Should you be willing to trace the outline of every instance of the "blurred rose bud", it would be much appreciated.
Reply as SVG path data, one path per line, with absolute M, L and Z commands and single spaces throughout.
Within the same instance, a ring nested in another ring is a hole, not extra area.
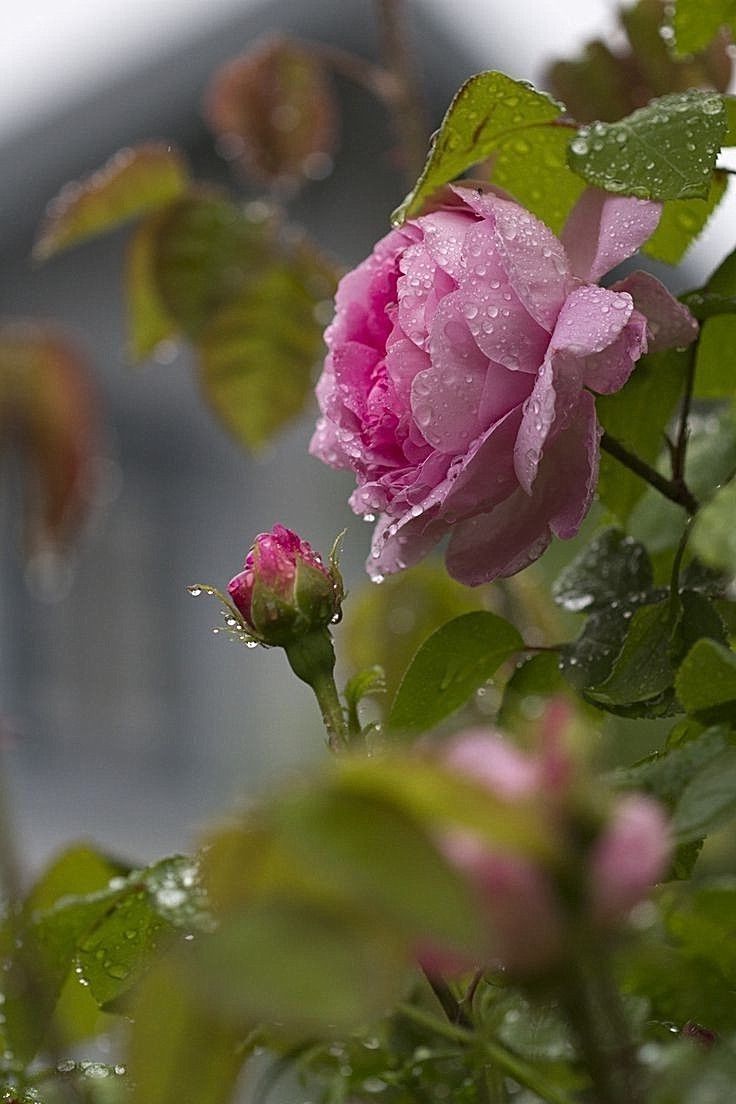
M 552 862 L 507 845 L 495 847 L 467 830 L 443 832 L 439 846 L 454 867 L 466 875 L 480 899 L 488 924 L 488 952 L 484 965 L 501 965 L 519 977 L 531 977 L 562 966 L 575 945 L 576 935 L 581 927 L 595 929 L 600 935 L 626 915 L 666 872 L 671 846 L 666 816 L 656 801 L 640 794 L 614 798 L 607 809 L 598 812 L 598 792 L 587 789 L 584 772 L 576 765 L 569 746 L 574 718 L 565 702 L 552 701 L 540 723 L 540 751 L 535 754 L 522 752 L 496 731 L 472 729 L 458 735 L 443 752 L 446 767 L 479 784 L 496 798 L 511 804 L 533 804 L 552 838 L 564 840 L 560 857 Z M 444 963 L 440 948 L 422 949 L 422 961 L 436 965 Z
M 246 558 L 243 570 L 228 583 L 228 593 L 249 631 L 262 643 L 282 646 L 329 624 L 339 615 L 343 592 L 342 581 L 333 556 L 327 566 L 309 544 L 284 526 L 276 524 L 270 532 L 259 534 Z
M 603 923 L 615 922 L 620 919 L 645 897 L 650 889 L 665 874 L 671 853 L 671 839 L 664 811 L 654 800 L 642 795 L 632 795 L 621 798 L 614 808 L 606 828 L 595 844 L 591 855 L 590 882 L 592 907 L 595 919 Z

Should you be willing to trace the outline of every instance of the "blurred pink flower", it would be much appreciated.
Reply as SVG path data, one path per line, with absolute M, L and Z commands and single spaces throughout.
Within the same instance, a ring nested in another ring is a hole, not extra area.
M 576 770 L 560 729 L 568 707 L 563 701 L 551 703 L 542 722 L 540 754 L 523 753 L 495 731 L 471 729 L 456 737 L 442 755 L 445 764 L 507 802 L 530 802 L 549 823 L 550 836 L 571 840 L 569 855 L 562 855 L 570 867 L 560 882 L 561 869 L 508 847 L 494 847 L 467 830 L 452 830 L 441 835 L 440 848 L 449 861 L 468 878 L 479 897 L 488 925 L 488 960 L 523 976 L 539 973 L 562 963 L 579 918 L 601 930 L 621 921 L 665 873 L 672 848 L 665 814 L 657 803 L 644 795 L 628 795 L 615 800 L 589 848 L 578 851 L 579 841 L 591 830 L 586 817 L 584 832 L 580 833 L 573 787 L 576 782 Z M 441 968 L 443 960 L 438 948 L 430 948 L 422 960 Z M 579 890 L 570 897 L 570 888 L 577 883 Z M 451 955 L 445 964 L 456 965 Z
M 590 861 L 590 884 L 591 904 L 594 916 L 599 922 L 608 923 L 618 921 L 646 896 L 651 887 L 665 875 L 671 852 L 671 837 L 664 812 L 658 803 L 643 795 L 630 795 L 620 799 L 605 830 L 595 844 Z
M 322 412 L 310 451 L 333 467 L 353 469 L 359 484 L 350 501 L 356 514 L 379 514 L 367 570 L 375 576 L 400 570 L 418 561 L 450 531 L 447 566 L 454 578 L 471 585 L 514 574 L 540 556 L 554 536 L 573 537 L 589 508 L 597 482 L 600 434 L 593 394 L 619 391 L 644 351 L 690 343 L 698 330 L 693 318 L 654 277 L 638 272 L 606 290 L 595 281 L 634 252 L 656 229 L 661 205 L 588 189 L 575 207 L 559 240 L 534 216 L 500 192 L 488 187 L 453 186 L 441 193 L 438 207 L 385 236 L 366 260 L 342 279 L 336 297 L 336 317 L 325 335 L 329 352 L 316 390 Z

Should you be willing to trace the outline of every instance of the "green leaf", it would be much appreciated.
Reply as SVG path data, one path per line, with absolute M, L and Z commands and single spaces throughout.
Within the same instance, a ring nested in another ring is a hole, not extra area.
M 253 448 L 261 447 L 284 423 L 298 415 L 312 394 L 314 370 L 324 352 L 323 327 L 316 314 L 318 306 L 333 294 L 334 275 L 319 257 L 305 247 L 290 257 L 272 256 L 263 260 L 253 279 L 244 284 L 235 298 L 212 316 L 200 339 L 200 382 L 205 396 L 228 430 L 240 441 Z
M 388 727 L 397 733 L 413 734 L 432 728 L 467 701 L 470 696 L 492 676 L 501 664 L 513 654 L 523 648 L 523 641 L 517 630 L 505 620 L 490 612 L 478 611 L 460 616 L 438 629 L 419 649 L 402 680 L 388 718 Z
M 727 484 L 720 488 L 698 514 L 692 536 L 692 546 L 704 562 L 730 575 L 736 575 L 736 480 L 732 480 Z
M 702 398 L 736 397 L 736 314 L 724 313 L 710 318 L 703 324 L 696 352 L 695 394 Z
M 245 1046 L 246 1031 L 226 1025 L 206 1007 L 201 994 L 192 982 L 191 950 L 187 948 L 166 956 L 144 981 L 137 993 L 127 1057 L 130 1079 L 136 1087 L 135 1098 L 148 1104 L 182 1104 L 185 1100 L 198 1104 L 230 1104 L 239 1072 L 251 1049 Z
M 656 753 L 632 767 L 615 772 L 610 781 L 619 788 L 630 790 L 642 790 L 653 795 L 671 810 L 675 809 L 684 792 L 699 772 L 721 756 L 730 745 L 725 727 L 713 727 L 687 742 L 661 752 Z
M 571 168 L 591 184 L 612 192 L 659 200 L 707 198 L 711 185 L 711 176 L 726 127 L 726 114 L 721 95 L 692 90 L 661 97 L 616 123 L 597 123 L 581 128 L 570 144 L 569 161 Z
M 168 206 L 155 223 L 155 241 L 152 245 L 155 284 L 163 309 L 187 336 L 197 339 L 215 312 L 236 297 L 245 284 L 254 280 L 268 255 L 270 230 L 263 224 L 246 219 L 235 205 L 216 196 L 200 193 L 185 196 Z
M 212 1013 L 233 1024 L 277 1021 L 287 1029 L 308 1037 L 320 1034 L 329 1038 L 377 1019 L 399 998 L 408 957 L 406 944 L 374 919 L 329 902 L 310 901 L 300 897 L 281 896 L 273 900 L 257 900 L 241 912 L 227 915 L 216 932 L 198 946 L 199 981 L 205 1001 Z
M 555 233 L 559 234 L 572 208 L 585 187 L 579 176 L 572 172 L 567 163 L 567 151 L 570 135 L 568 127 L 544 125 L 524 129 L 500 141 L 493 163 L 491 180 L 512 194 L 516 200 L 538 217 Z
M 189 185 L 188 169 L 181 155 L 167 143 L 147 143 L 128 150 L 120 151 L 101 169 L 79 182 L 67 185 L 49 205 L 47 217 L 42 227 L 33 254 L 40 259 L 45 259 L 62 250 L 148 212 L 163 207 L 183 193 Z
M 491 845 L 554 861 L 562 842 L 550 836 L 549 824 L 541 821 L 535 802 L 510 801 L 492 794 L 489 789 L 443 767 L 415 756 L 386 755 L 379 758 L 344 757 L 337 765 L 341 788 L 345 793 L 379 797 L 406 811 L 433 834 L 446 828 L 460 828 L 469 830 Z
M 547 95 L 536 91 L 524 82 L 515 81 L 500 72 L 490 71 L 474 76 L 464 83 L 453 100 L 438 131 L 432 141 L 425 166 L 415 186 L 391 218 L 394 226 L 420 213 L 426 200 L 440 187 L 452 180 L 495 151 L 503 139 L 519 130 L 548 122 L 559 117 L 562 112 L 561 107 Z
M 34 912 L 48 909 L 55 905 L 60 898 L 71 895 L 84 895 L 107 889 L 111 878 L 128 875 L 130 868 L 82 842 L 69 847 L 53 860 L 32 887 L 24 904 L 24 914 L 30 918 Z
M 736 2 L 732 0 L 677 0 L 673 20 L 673 27 L 675 34 L 675 49 L 681 55 L 691 54 L 706 47 L 723 26 L 730 26 L 732 30 L 736 29 Z
M 678 671 L 676 686 L 678 696 L 687 712 L 706 723 L 716 723 L 720 721 L 733 722 L 736 717 L 736 654 L 717 641 L 702 638 L 692 647 Z
M 276 806 L 274 816 L 279 842 L 292 857 L 335 894 L 349 897 L 356 905 L 402 933 L 408 941 L 435 940 L 466 954 L 479 951 L 482 944 L 482 928 L 474 900 L 466 882 L 441 856 L 417 820 L 385 796 L 333 790 L 322 793 L 311 792 Z
M 519 664 L 506 685 L 498 715 L 498 723 L 502 728 L 514 731 L 539 717 L 540 709 L 544 699 L 566 693 L 567 687 L 559 668 L 559 659 L 555 652 L 544 652 L 526 659 Z
M 588 686 L 595 686 L 604 682 L 610 674 L 614 663 L 622 647 L 634 613 L 644 604 L 653 602 L 663 595 L 662 591 L 651 590 L 638 595 L 632 595 L 615 606 L 594 611 L 587 619 L 577 639 L 563 649 L 560 656 L 561 669 L 569 683 L 582 694 Z
M 616 394 L 597 398 L 596 406 L 599 419 L 605 430 L 627 448 L 649 462 L 655 461 L 661 449 L 662 435 L 681 393 L 689 352 L 668 350 L 644 357 L 638 363 L 625 388 Z M 646 490 L 646 483 L 605 452 L 601 456 L 598 492 L 604 504 L 621 523 L 626 523 L 634 507 Z
M 699 500 L 703 501 L 711 496 L 718 485 L 730 479 L 736 467 L 736 420 L 731 409 L 710 412 L 706 417 L 691 417 L 692 429 L 688 447 L 686 465 L 686 481 Z M 675 546 L 683 535 L 683 510 L 666 499 L 653 489 L 649 489 L 641 499 L 631 517 L 630 530 L 653 554 Z M 694 546 L 702 559 L 702 552 L 697 542 Z
M 478 608 L 478 590 L 472 591 L 451 579 L 442 565 L 430 560 L 385 579 L 384 583 L 378 587 L 368 582 L 351 593 L 350 602 L 346 604 L 341 632 L 349 663 L 356 668 L 366 668 L 377 662 L 385 670 L 388 700 L 392 700 L 406 668 L 419 647 L 432 632 L 454 617 Z
M 131 361 L 136 363 L 150 355 L 161 342 L 177 335 L 177 326 L 167 311 L 159 292 L 156 280 L 156 257 L 161 224 L 166 215 L 165 211 L 155 213 L 144 220 L 136 229 L 127 249 L 124 278 L 125 295 L 128 320 L 128 348 Z
M 652 566 L 644 546 L 617 529 L 611 527 L 595 538 L 565 569 L 553 584 L 553 596 L 556 602 L 568 611 L 575 612 L 604 608 L 632 594 L 648 590 L 653 582 Z
M 716 170 L 712 176 L 709 192 L 706 198 L 668 200 L 664 203 L 662 215 L 656 230 L 642 248 L 642 252 L 656 259 L 672 265 L 679 264 L 688 249 L 704 229 L 711 216 L 725 196 L 728 178 L 726 174 Z
M 658 697 L 673 685 L 675 671 L 671 654 L 673 641 L 681 615 L 681 605 L 668 598 L 656 604 L 644 606 L 635 612 L 621 651 L 614 664 L 610 674 L 605 681 L 588 689 L 587 696 L 600 704 L 626 706 Z
M 736 748 L 730 746 L 699 771 L 682 793 L 672 821 L 672 829 L 677 842 L 681 844 L 704 837 L 731 819 L 736 815 Z

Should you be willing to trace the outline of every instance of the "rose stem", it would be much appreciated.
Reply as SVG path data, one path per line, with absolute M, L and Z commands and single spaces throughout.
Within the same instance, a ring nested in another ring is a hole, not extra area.
M 683 480 L 668 479 L 660 474 L 656 469 L 624 447 L 617 439 L 604 431 L 601 441 L 601 448 L 638 475 L 671 501 L 684 508 L 690 516 L 695 514 L 699 508 L 699 503 Z

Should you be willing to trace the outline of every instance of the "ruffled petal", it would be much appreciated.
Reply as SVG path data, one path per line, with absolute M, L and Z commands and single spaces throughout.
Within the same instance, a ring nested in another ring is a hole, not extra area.
M 634 310 L 628 323 L 618 338 L 611 346 L 596 354 L 585 358 L 583 378 L 585 386 L 600 394 L 616 393 L 625 384 L 634 368 L 636 362 L 647 350 L 647 321 L 642 314 Z
M 587 284 L 574 289 L 567 298 L 558 317 L 550 344 L 551 349 L 558 349 L 580 357 L 599 352 L 611 345 L 621 334 L 633 311 L 633 302 L 631 296 L 619 291 L 611 291 L 593 284 Z
M 561 237 L 574 274 L 583 280 L 592 283 L 633 254 L 654 233 L 661 214 L 661 203 L 625 196 L 617 196 L 596 188 L 589 188 L 584 191 L 568 217 Z
M 497 236 L 492 224 L 486 221 L 477 224 L 468 232 L 463 252 L 464 272 L 460 287 L 469 294 L 463 308 L 469 328 L 479 347 L 489 359 L 513 371 L 536 372 L 544 356 L 550 335 L 534 320 L 509 281 L 497 248 Z
M 590 507 L 598 476 L 600 428 L 597 422 L 593 397 L 587 392 L 582 392 L 574 416 L 565 430 L 551 441 L 530 497 L 520 488 L 490 511 L 464 521 L 455 527 L 446 558 L 449 574 L 466 585 L 479 585 L 497 578 L 513 575 L 539 558 L 551 541 L 553 533 L 562 539 L 574 536 Z
M 578 357 L 560 351 L 550 354 L 541 368 L 533 390 L 523 409 L 523 416 L 514 448 L 514 466 L 520 486 L 527 494 L 531 494 L 546 443 L 551 433 L 558 433 L 563 429 L 571 412 L 578 403 L 582 386 L 582 373 L 583 363 Z
M 465 456 L 455 463 L 448 474 L 449 485 L 442 503 L 442 517 L 449 525 L 480 511 L 488 510 L 511 494 L 516 484 L 513 462 L 513 450 L 522 416 L 521 407 L 517 407 L 486 431 L 473 445 Z
M 572 287 L 568 260 L 562 244 L 543 223 L 517 204 L 493 193 L 457 187 L 456 191 L 475 212 L 488 220 L 495 227 L 497 251 L 510 283 L 531 316 L 550 334 L 567 293 Z
M 646 317 L 647 325 L 648 351 L 655 352 L 674 347 L 688 346 L 697 336 L 700 326 L 685 305 L 676 300 L 658 279 L 648 273 L 641 271 L 637 271 L 613 285 L 613 290 L 625 292 L 632 296 L 635 307 Z
M 437 511 L 435 506 L 430 512 L 409 513 L 398 520 L 384 514 L 378 521 L 373 534 L 371 553 L 366 563 L 367 572 L 373 579 L 380 579 L 383 575 L 395 573 L 415 564 L 425 557 L 446 533 L 447 527 L 436 515 Z
M 416 423 L 429 444 L 445 452 L 455 452 L 465 448 L 484 428 L 478 415 L 488 364 L 472 337 L 461 309 L 463 300 L 455 293 L 442 301 L 435 317 L 429 344 L 431 365 L 416 375 L 411 388 L 411 408 Z
M 456 281 L 460 279 L 462 272 L 462 250 L 465 236 L 476 220 L 470 212 L 461 208 L 449 210 L 436 210 L 431 215 L 418 218 L 415 222 L 423 231 L 425 245 L 432 259 L 439 267 Z

